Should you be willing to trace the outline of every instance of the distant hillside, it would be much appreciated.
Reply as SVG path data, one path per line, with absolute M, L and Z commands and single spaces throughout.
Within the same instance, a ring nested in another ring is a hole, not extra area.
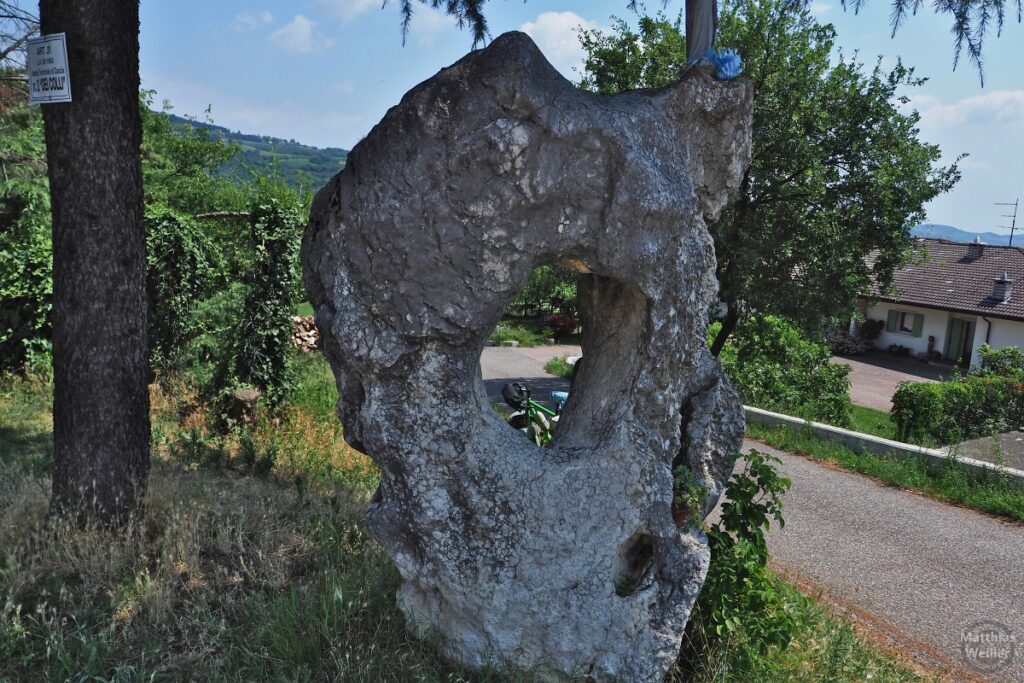
M 1009 245 L 1009 235 L 1003 235 L 990 232 L 976 233 L 965 231 L 952 226 L 939 224 L 921 224 L 911 229 L 911 234 L 916 237 L 939 238 L 957 242 L 969 243 L 974 241 L 976 237 L 980 237 L 983 243 L 993 245 Z M 1015 246 L 1024 246 L 1024 237 L 1015 235 Z
M 239 145 L 242 150 L 237 159 L 221 168 L 224 174 L 242 178 L 249 176 L 245 168 L 251 168 L 259 173 L 269 172 L 276 156 L 279 172 L 288 183 L 296 187 L 306 186 L 315 191 L 343 168 L 346 162 L 348 151 L 340 148 L 318 148 L 279 138 L 241 133 L 208 123 L 193 121 L 174 115 L 170 115 L 171 123 L 188 125 L 208 129 L 225 139 Z

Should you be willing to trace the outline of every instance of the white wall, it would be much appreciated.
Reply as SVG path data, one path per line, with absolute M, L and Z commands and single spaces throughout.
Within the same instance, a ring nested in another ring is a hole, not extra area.
M 883 331 L 875 341 L 876 348 L 885 350 L 891 345 L 900 345 L 911 349 L 913 355 L 926 352 L 928 348 L 928 336 L 935 336 L 934 350 L 940 353 L 944 352 L 950 316 L 948 312 L 938 310 L 885 302 L 880 302 L 868 309 L 866 318 L 880 320 L 886 322 L 889 310 L 893 309 L 903 312 L 909 312 L 924 315 L 922 334 L 919 338 L 909 333 L 895 332 L 887 332 L 883 326 Z
M 988 342 L 992 347 L 997 349 L 1007 346 L 1017 346 L 1024 349 L 1024 323 L 999 319 L 989 318 L 992 323 L 992 327 Z M 972 364 L 980 364 L 980 358 L 976 350 L 985 340 L 987 323 L 979 316 L 977 322 L 977 330 L 975 336 L 975 349 L 971 360 Z

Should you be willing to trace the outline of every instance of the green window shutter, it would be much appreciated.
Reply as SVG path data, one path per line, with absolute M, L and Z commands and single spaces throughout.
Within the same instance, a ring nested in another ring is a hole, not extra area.
M 898 326 L 899 316 L 899 312 L 895 310 L 890 309 L 888 313 L 886 325 L 886 332 L 896 332 Z
M 922 335 L 924 319 L 924 314 L 914 314 L 913 323 L 912 333 L 914 337 L 921 337 Z

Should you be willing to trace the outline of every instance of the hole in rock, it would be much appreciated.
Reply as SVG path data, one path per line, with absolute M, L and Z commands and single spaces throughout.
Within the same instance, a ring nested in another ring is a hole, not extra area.
M 647 301 L 639 289 L 618 280 L 593 273 L 580 262 L 566 261 L 533 269 L 521 291 L 506 307 L 488 338 L 479 363 L 490 403 L 510 427 L 521 432 L 524 439 L 538 446 L 569 442 L 578 447 L 592 446 L 605 428 L 613 426 L 628 407 L 628 389 L 637 374 L 637 347 L 645 324 Z
M 481 368 L 490 402 L 506 423 L 523 434 L 524 438 L 539 446 L 549 444 L 557 429 L 571 389 L 575 363 L 580 359 L 582 328 L 578 304 L 578 290 L 581 273 L 567 264 L 539 266 L 532 271 L 524 287 L 506 307 L 490 335 L 481 357 Z
M 636 532 L 621 546 L 614 569 L 614 586 L 616 594 L 621 597 L 627 597 L 637 591 L 641 586 L 650 569 L 654 553 L 654 541 L 651 535 L 641 532 Z

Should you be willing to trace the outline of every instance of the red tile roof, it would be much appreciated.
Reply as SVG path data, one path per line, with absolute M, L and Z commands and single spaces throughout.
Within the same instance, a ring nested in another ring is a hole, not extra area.
M 895 272 L 893 282 L 893 289 L 885 292 L 874 291 L 871 295 L 872 299 L 967 313 L 1005 319 L 1024 321 L 1024 248 L 983 245 L 980 256 L 976 255 L 976 245 L 953 242 L 941 239 L 915 239 L 914 244 L 914 255 L 908 264 Z M 994 280 L 1005 273 L 1014 281 L 1012 294 L 1007 302 L 993 299 Z M 868 257 L 869 263 L 873 260 L 873 255 Z

